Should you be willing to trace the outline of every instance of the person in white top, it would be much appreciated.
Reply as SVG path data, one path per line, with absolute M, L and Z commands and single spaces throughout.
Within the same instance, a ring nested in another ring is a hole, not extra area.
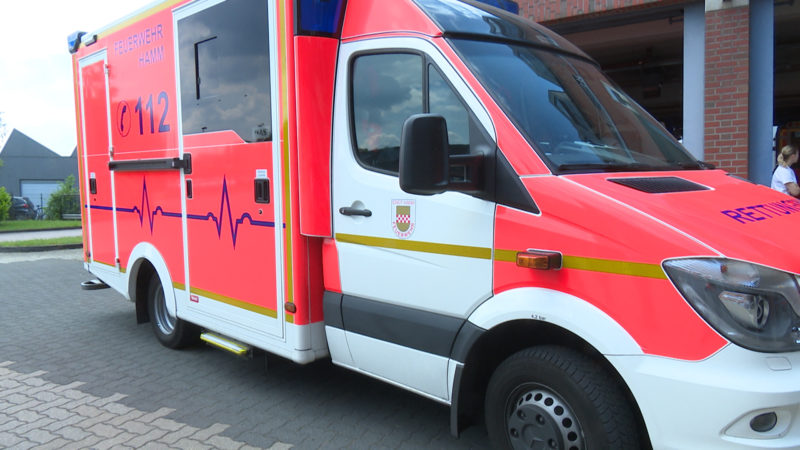
M 792 145 L 786 145 L 781 150 L 777 158 L 778 164 L 773 174 L 771 184 L 771 188 L 794 197 L 800 197 L 800 186 L 798 185 L 796 175 L 790 166 L 798 161 L 800 157 L 797 146 Z

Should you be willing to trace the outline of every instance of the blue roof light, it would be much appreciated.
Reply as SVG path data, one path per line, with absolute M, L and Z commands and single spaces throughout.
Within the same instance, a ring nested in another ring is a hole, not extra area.
M 296 0 L 296 33 L 303 35 L 316 35 L 338 37 L 341 31 L 346 0 Z
M 519 5 L 515 1 L 511 0 L 477 0 L 477 1 L 496 7 L 500 8 L 515 14 L 519 14 Z
M 69 51 L 71 54 L 76 53 L 79 47 L 81 42 L 81 37 L 86 33 L 81 31 L 77 31 L 72 33 L 68 37 L 68 41 Z

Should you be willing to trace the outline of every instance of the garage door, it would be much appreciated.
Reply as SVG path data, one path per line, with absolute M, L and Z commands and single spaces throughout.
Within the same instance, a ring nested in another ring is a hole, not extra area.
M 28 197 L 34 204 L 37 208 L 40 207 L 44 208 L 46 206 L 51 194 L 59 188 L 60 181 L 35 181 L 30 180 L 26 181 L 21 181 L 21 191 L 23 197 Z

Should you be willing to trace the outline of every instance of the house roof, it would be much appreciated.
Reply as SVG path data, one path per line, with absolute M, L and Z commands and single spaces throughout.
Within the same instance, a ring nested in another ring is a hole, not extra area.
M 0 152 L 0 159 L 18 158 L 22 157 L 27 158 L 60 158 L 61 156 L 14 128 L 9 136 L 5 144 Z

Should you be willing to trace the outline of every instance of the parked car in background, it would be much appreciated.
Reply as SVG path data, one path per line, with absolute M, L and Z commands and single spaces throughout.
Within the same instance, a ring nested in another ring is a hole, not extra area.
M 32 201 L 26 197 L 16 197 L 12 197 L 12 204 L 9 213 L 9 217 L 11 220 L 28 219 L 35 219 L 37 214 L 36 209 Z

